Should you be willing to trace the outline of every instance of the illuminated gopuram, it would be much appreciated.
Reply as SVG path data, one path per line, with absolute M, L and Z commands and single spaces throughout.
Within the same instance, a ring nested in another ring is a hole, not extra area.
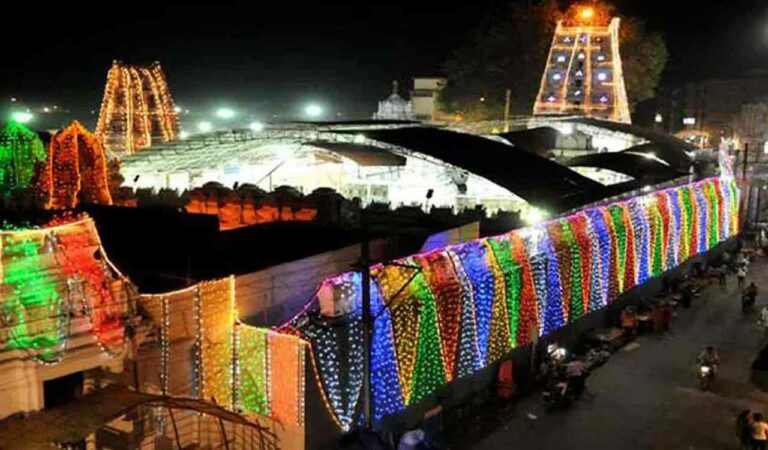
M 179 130 L 178 118 L 165 76 L 158 61 L 147 66 L 129 65 L 115 60 L 108 73 L 107 82 L 96 129 L 96 133 L 108 150 L 121 154 L 132 154 L 154 143 L 165 142 L 175 139 Z
M 590 7 L 577 8 L 557 24 L 533 113 L 539 115 L 566 114 L 582 115 L 619 122 L 630 123 L 631 121 L 623 75 L 619 46 L 619 19 Z

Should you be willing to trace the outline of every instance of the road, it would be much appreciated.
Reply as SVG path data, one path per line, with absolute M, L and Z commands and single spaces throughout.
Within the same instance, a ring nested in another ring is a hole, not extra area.
M 740 297 L 735 278 L 731 276 L 725 289 L 716 285 L 707 286 L 690 310 L 680 309 L 670 332 L 663 335 L 648 335 L 637 338 L 635 349 L 623 349 L 614 354 L 607 364 L 593 372 L 588 381 L 589 395 L 565 410 L 548 413 L 534 394 L 490 417 L 475 419 L 486 423 L 468 427 L 452 437 L 451 449 L 560 449 L 579 450 L 612 449 L 693 450 L 738 448 L 734 433 L 735 416 L 744 408 L 768 412 L 768 394 L 751 383 L 751 364 L 765 342 L 764 332 L 755 325 L 756 316 L 743 316 L 740 311 Z M 708 344 L 713 344 L 719 349 L 722 362 L 720 371 L 709 392 L 699 392 L 695 356 Z M 757 283 L 761 293 L 758 297 L 758 308 L 768 300 L 768 266 L 763 260 L 752 264 L 749 280 Z M 537 419 L 529 418 L 528 413 L 535 415 Z

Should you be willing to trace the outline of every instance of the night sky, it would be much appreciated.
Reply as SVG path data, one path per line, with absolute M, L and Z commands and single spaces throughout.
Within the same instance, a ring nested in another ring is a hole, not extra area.
M 159 60 L 166 71 L 175 101 L 182 106 L 206 111 L 223 104 L 248 110 L 268 121 L 274 113 L 283 118 L 296 113 L 308 101 L 316 101 L 347 118 L 367 117 L 376 109 L 376 101 L 388 95 L 391 80 L 439 73 L 440 64 L 482 19 L 505 3 L 497 0 L 476 0 L 455 6 L 452 2 L 392 0 L 371 5 L 360 2 L 222 2 L 194 5 L 129 2 L 85 9 L 72 2 L 59 2 L 33 13 L 31 5 L 18 2 L 4 6 L 3 33 L 5 41 L 0 79 L 0 93 L 3 103 L 13 95 L 30 105 L 56 103 L 83 115 L 99 106 L 107 71 L 113 58 L 138 63 Z M 734 76 L 749 68 L 768 67 L 768 0 L 698 1 L 625 0 L 617 2 L 623 12 L 644 17 L 651 28 L 664 33 L 672 55 L 664 81 L 671 82 L 713 76 Z M 123 16 L 115 11 L 126 5 Z

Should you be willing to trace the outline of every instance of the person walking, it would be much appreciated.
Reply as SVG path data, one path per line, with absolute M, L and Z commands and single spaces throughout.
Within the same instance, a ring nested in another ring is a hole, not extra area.
M 763 413 L 754 413 L 752 427 L 751 426 L 752 434 L 752 450 L 766 450 L 766 441 L 768 441 L 768 424 L 764 420 Z
M 744 288 L 745 278 L 747 273 L 747 269 L 746 265 L 740 265 L 738 269 L 737 270 L 737 282 L 739 290 Z
M 740 450 L 751 450 L 752 442 L 751 444 L 752 436 L 752 425 L 750 416 L 751 412 L 749 409 L 744 409 L 738 416 L 736 420 L 736 435 L 740 443 Z

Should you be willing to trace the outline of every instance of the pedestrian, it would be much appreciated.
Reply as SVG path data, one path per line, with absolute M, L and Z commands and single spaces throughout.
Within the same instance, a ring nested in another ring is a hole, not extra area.
M 633 306 L 628 306 L 623 310 L 621 314 L 620 319 L 625 335 L 629 337 L 634 337 L 636 333 L 638 326 L 638 320 L 636 311 Z
M 568 379 L 568 384 L 572 387 L 574 395 L 578 397 L 582 394 L 585 388 L 587 369 L 585 365 L 581 359 L 577 357 L 568 363 L 566 367 L 566 375 Z
M 764 420 L 763 413 L 754 413 L 752 427 L 752 446 L 753 450 L 766 450 L 766 441 L 768 441 L 768 424 Z
M 746 265 L 740 265 L 738 269 L 737 270 L 737 281 L 738 287 L 739 289 L 743 289 L 747 272 L 747 270 Z
M 752 412 L 748 409 L 744 409 L 738 416 L 736 422 L 736 434 L 740 444 L 740 450 L 751 450 L 752 429 L 752 425 L 750 416 Z

